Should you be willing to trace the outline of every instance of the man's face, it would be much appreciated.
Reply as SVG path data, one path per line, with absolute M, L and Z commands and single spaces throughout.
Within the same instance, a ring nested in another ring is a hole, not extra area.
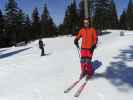
M 84 27 L 89 27 L 89 22 L 84 22 Z

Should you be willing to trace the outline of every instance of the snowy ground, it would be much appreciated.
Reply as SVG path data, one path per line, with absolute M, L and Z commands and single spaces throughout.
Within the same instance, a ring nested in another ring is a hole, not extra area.
M 37 41 L 32 43 L 27 46 L 6 48 L 0 49 L 0 100 L 79 100 L 112 100 L 114 97 L 114 100 L 131 100 L 133 97 L 133 32 L 125 31 L 126 35 L 123 37 L 119 37 L 120 31 L 115 31 L 107 30 L 113 33 L 99 37 L 98 46 L 94 54 L 93 63 L 95 66 L 101 65 L 96 71 L 94 78 L 90 80 L 82 93 L 78 99 L 73 97 L 73 95 L 79 86 L 78 84 L 70 93 L 66 94 L 63 93 L 66 88 L 74 81 L 79 78 L 80 68 L 78 54 L 76 49 L 73 43 L 73 37 L 62 37 L 51 39 L 45 39 L 44 41 L 46 44 L 46 51 L 50 56 L 40 57 L 40 51 L 38 48 Z M 80 84 L 84 81 L 83 79 Z

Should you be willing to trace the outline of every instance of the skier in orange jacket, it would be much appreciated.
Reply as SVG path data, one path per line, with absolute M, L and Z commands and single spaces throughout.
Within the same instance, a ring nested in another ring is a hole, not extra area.
M 77 35 L 74 41 L 74 43 L 77 47 L 78 49 L 79 47 L 78 41 L 81 37 L 82 39 L 82 43 L 80 52 L 81 60 L 81 72 L 80 79 L 81 79 L 85 76 L 86 76 L 86 80 L 87 80 L 93 76 L 94 72 L 93 67 L 91 62 L 93 54 L 93 52 L 96 47 L 97 41 L 97 37 L 96 30 L 94 28 L 90 27 L 90 24 L 89 19 L 84 19 L 84 27 L 80 29 L 80 30 Z

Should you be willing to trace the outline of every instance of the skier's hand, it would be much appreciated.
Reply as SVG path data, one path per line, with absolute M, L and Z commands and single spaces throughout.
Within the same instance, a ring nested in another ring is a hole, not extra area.
M 75 46 L 78 48 L 79 48 L 78 40 L 76 38 L 74 41 Z
M 91 49 L 92 53 L 96 47 L 96 44 L 94 44 Z
M 95 43 L 93 46 L 94 49 L 97 47 Z

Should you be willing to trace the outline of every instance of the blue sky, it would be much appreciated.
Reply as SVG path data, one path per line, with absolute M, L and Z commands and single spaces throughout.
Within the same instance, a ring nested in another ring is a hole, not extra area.
M 40 15 L 42 11 L 44 6 L 44 3 L 47 3 L 48 4 L 48 8 L 51 16 L 53 17 L 54 21 L 57 25 L 60 23 L 62 23 L 64 16 L 66 8 L 70 1 L 71 0 L 16 0 L 18 4 L 18 6 L 24 10 L 24 12 L 28 13 L 26 14 L 31 14 L 33 9 L 33 8 L 37 7 L 39 9 Z M 126 9 L 129 0 L 114 0 L 116 3 L 118 14 L 119 15 L 121 14 L 124 9 Z M 4 10 L 5 5 L 7 1 L 8 0 L 0 0 L 0 9 Z M 79 0 L 76 1 L 79 2 Z

